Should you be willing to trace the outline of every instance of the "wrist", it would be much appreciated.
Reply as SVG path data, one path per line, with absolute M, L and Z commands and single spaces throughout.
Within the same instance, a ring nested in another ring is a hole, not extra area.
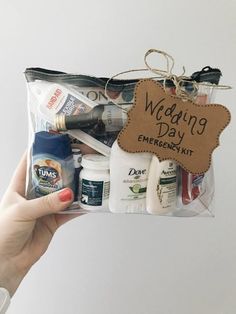
M 17 269 L 14 264 L 10 261 L 2 261 L 0 257 L 0 287 L 5 288 L 9 293 L 11 297 L 12 297 L 23 279 L 26 273 L 26 272 L 21 271 L 17 270 Z

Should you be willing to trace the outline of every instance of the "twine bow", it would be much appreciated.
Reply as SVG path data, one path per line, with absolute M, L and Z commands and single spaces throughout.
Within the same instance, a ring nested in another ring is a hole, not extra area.
M 172 71 L 174 67 L 175 61 L 173 57 L 167 53 L 161 50 L 155 49 L 149 49 L 144 56 L 144 62 L 147 68 L 135 69 L 129 70 L 121 72 L 109 78 L 105 85 L 105 94 L 108 99 L 121 109 L 126 112 L 128 111 L 121 106 L 112 99 L 111 99 L 107 93 L 107 88 L 111 80 L 121 75 L 133 72 L 149 71 L 154 74 L 159 76 L 149 77 L 152 79 L 163 79 L 163 86 L 166 91 L 167 81 L 172 81 L 175 87 L 175 94 L 179 97 L 184 100 L 193 100 L 195 96 L 196 96 L 200 86 L 213 87 L 219 89 L 230 89 L 233 87 L 226 85 L 218 85 L 210 83 L 204 82 L 197 82 L 188 77 L 184 75 L 185 73 L 185 68 L 183 65 L 183 72 L 180 76 L 174 75 Z M 162 56 L 166 59 L 166 70 L 151 67 L 148 62 L 147 59 L 153 52 Z M 191 91 L 186 89 L 186 83 L 191 87 Z

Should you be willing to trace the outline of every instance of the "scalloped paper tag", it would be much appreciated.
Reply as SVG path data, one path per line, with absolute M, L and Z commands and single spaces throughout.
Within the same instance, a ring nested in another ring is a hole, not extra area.
M 229 110 L 222 105 L 216 104 L 199 105 L 189 100 L 185 101 L 174 95 L 167 94 L 161 84 L 149 79 L 145 79 L 140 81 L 136 84 L 135 91 L 134 105 L 128 113 L 128 120 L 126 125 L 120 133 L 118 137 L 118 144 L 124 150 L 131 153 L 140 152 L 148 152 L 156 154 L 160 161 L 169 159 L 174 160 L 182 166 L 186 170 L 194 174 L 198 174 L 206 172 L 210 167 L 213 150 L 219 145 L 219 137 L 224 128 L 229 124 L 231 116 Z

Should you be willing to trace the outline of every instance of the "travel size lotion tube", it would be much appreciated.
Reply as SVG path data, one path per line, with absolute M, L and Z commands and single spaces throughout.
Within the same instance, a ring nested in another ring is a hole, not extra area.
M 176 206 L 177 198 L 177 181 L 176 170 L 177 168 L 176 163 L 170 160 L 167 160 L 160 162 L 156 155 L 153 155 L 150 167 L 147 188 L 146 208 L 148 213 L 153 214 L 166 214 L 174 210 Z

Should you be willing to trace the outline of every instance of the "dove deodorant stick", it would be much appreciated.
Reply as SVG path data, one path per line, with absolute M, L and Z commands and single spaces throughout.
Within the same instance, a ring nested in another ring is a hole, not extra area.
M 110 211 L 116 213 L 146 213 L 146 194 L 149 170 L 152 155 L 149 153 L 130 153 L 126 152 L 121 149 L 116 140 L 113 145 L 111 150 L 110 163 L 110 174 L 111 182 L 109 204 Z

